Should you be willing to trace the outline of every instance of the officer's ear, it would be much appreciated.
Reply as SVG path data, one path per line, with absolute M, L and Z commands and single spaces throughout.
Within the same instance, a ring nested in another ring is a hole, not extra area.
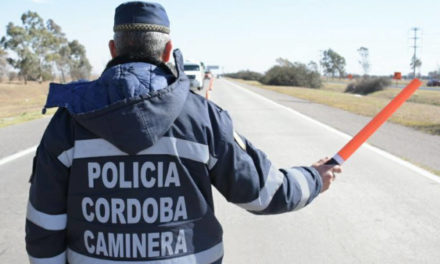
M 172 40 L 168 41 L 165 47 L 162 57 L 163 62 L 168 62 L 170 59 L 172 51 L 173 46 L 172 45 L 172 41 L 170 41 Z
M 114 40 L 110 40 L 108 46 L 109 44 L 109 48 L 112 59 L 113 58 L 117 57 L 117 54 Z

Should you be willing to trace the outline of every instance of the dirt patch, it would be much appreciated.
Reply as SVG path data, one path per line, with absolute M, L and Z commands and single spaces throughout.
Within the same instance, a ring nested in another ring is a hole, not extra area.
M 48 91 L 49 83 L 28 82 L 27 86 L 18 82 L 14 82 L 10 83 L 0 83 L 0 127 L 1 127 L 43 117 L 41 111 L 45 103 Z M 53 114 L 53 111 L 49 112 Z

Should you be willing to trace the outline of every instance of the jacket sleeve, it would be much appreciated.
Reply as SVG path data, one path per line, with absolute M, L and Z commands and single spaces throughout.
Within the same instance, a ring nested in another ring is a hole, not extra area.
M 32 172 L 30 182 L 29 200 L 27 205 L 26 228 L 26 248 L 29 258 L 31 264 L 49 263 L 54 264 L 66 264 L 66 226 L 67 222 L 66 205 L 66 195 L 67 191 L 69 170 L 67 165 L 68 159 L 68 150 L 71 146 L 66 137 L 70 132 L 66 124 L 70 122 L 64 110 L 59 110 L 52 119 L 48 126 L 38 147 L 34 159 Z
M 283 169 L 276 168 L 263 152 L 255 147 L 247 140 L 235 132 L 229 114 L 217 107 L 211 111 L 211 121 L 213 133 L 211 152 L 213 162 L 209 167 L 212 184 L 218 189 L 227 200 L 255 214 L 276 214 L 300 209 L 307 205 L 320 193 L 322 186 L 322 180 L 317 170 L 312 167 L 294 167 Z

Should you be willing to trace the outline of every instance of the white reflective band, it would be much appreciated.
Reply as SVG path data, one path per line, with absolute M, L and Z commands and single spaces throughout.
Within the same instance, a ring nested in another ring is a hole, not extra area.
M 335 154 L 333 157 L 334 160 L 340 165 L 341 165 L 345 162 L 343 158 L 338 154 Z
M 75 141 L 74 150 L 74 159 L 87 158 L 95 157 L 118 156 L 124 156 L 128 155 L 128 154 L 120 150 L 112 144 L 106 140 L 98 138 L 100 139 L 77 140 Z
M 170 137 L 163 137 L 152 146 L 146 149 L 139 152 L 138 155 L 172 155 L 178 157 L 186 158 L 206 164 L 208 163 L 209 157 L 209 151 L 208 146 L 203 144 L 186 140 Z
M 310 196 L 310 191 L 307 179 L 303 173 L 297 169 L 292 168 L 288 170 L 296 180 L 298 183 L 300 187 L 301 191 L 301 199 L 297 206 L 296 206 L 294 210 L 298 210 L 304 207 L 306 204 Z
M 65 165 L 67 167 L 71 167 L 73 159 L 73 155 L 74 149 L 73 147 L 67 150 L 62 153 L 57 157 L 59 161 Z
M 284 175 L 277 169 L 273 166 L 271 166 L 263 188 L 260 190 L 259 195 L 256 199 L 248 203 L 241 203 L 237 205 L 247 210 L 252 211 L 261 211 L 267 208 L 272 200 L 273 197 L 279 188 L 283 183 Z
M 67 222 L 67 214 L 59 214 L 57 215 L 47 214 L 39 211 L 33 207 L 30 201 L 28 202 L 27 211 L 27 219 L 31 222 L 38 226 L 47 230 L 56 231 L 63 230 L 66 228 Z
M 36 258 L 29 255 L 29 258 L 30 264 L 65 264 L 66 262 L 66 253 L 64 250 L 64 252 L 54 257 L 46 258 Z
M 209 264 L 214 262 L 219 259 L 223 256 L 223 245 L 221 241 L 220 243 L 210 248 L 203 251 L 197 253 L 179 257 L 160 260 L 136 261 L 113 260 L 101 259 L 86 256 L 76 252 L 70 249 L 67 250 L 67 256 L 69 264 L 135 264 L 178 264 Z
M 210 157 L 207 165 L 209 170 L 211 170 L 216 164 L 218 160 L 218 159 L 211 156 Z
M 203 144 L 186 140 L 170 137 L 162 137 L 152 146 L 137 153 L 137 155 L 170 155 L 182 158 L 184 158 L 207 164 L 212 161 L 210 159 L 209 150 L 208 146 Z M 89 139 L 87 140 L 77 140 L 74 147 L 65 151 L 58 156 L 58 158 L 65 166 L 70 167 L 73 159 L 115 156 L 127 156 L 128 154 L 122 151 L 112 144 L 104 139 Z

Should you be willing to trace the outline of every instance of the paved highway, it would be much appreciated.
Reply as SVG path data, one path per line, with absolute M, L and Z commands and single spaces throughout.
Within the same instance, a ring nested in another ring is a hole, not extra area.
M 317 198 L 313 204 L 297 212 L 274 216 L 256 216 L 228 203 L 216 192 L 216 212 L 224 228 L 225 252 L 224 263 L 389 263 L 438 263 L 440 256 L 440 183 L 437 177 L 385 152 L 367 145 L 361 148 L 344 166 L 344 172 L 328 192 Z M 347 142 L 348 136 L 336 130 L 226 80 L 216 80 L 211 98 L 230 113 L 235 122 L 236 130 L 247 137 L 258 147 L 265 150 L 274 163 L 281 167 L 296 165 L 308 165 L 322 157 L 331 155 Z M 0 130 L 0 263 L 27 263 L 24 248 L 24 227 L 25 209 L 32 154 L 32 149 L 10 158 L 17 151 L 28 149 L 37 144 L 48 118 Z

